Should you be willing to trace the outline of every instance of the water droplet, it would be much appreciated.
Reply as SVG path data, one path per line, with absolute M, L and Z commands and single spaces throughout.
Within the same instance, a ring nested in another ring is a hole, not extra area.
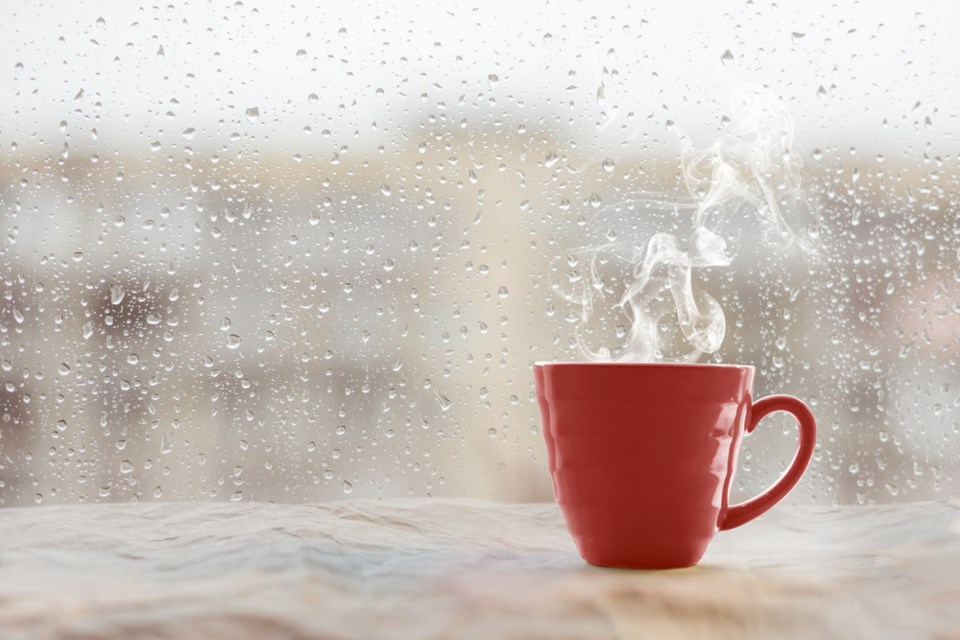
M 134 471 L 134 466 L 130 460 L 123 460 L 120 465 L 120 472 L 123 474 L 128 474 Z
M 602 161 L 602 165 L 603 170 L 607 173 L 612 173 L 615 169 L 615 163 L 613 159 L 607 158 Z
M 723 65 L 728 65 L 734 61 L 734 55 L 731 50 L 727 49 L 723 53 L 720 58 Z
M 225 332 L 229 330 L 232 326 L 232 322 L 229 317 L 224 317 L 221 321 L 220 326 L 220 330 Z
M 58 372 L 61 376 L 65 376 L 69 375 L 71 371 L 69 366 L 65 363 L 61 363 L 58 369 Z
M 250 107 L 245 110 L 245 114 L 247 119 L 250 123 L 257 123 L 259 119 L 259 111 L 258 107 Z
M 343 480 L 341 485 L 342 493 L 349 494 L 353 491 L 353 487 L 351 483 L 347 480 Z
M 506 286 L 500 286 L 498 290 L 498 296 L 501 298 L 507 298 L 509 294 L 508 289 Z
M 341 37 L 346 37 L 348 32 L 346 28 L 340 28 L 338 31 L 338 35 Z
M 489 74 L 487 78 L 490 87 L 495 88 L 499 82 L 499 77 L 495 74 Z
M 592 193 L 588 199 L 589 204 L 594 208 L 598 208 L 602 205 L 602 200 L 600 195 L 596 193 Z
M 298 49 L 300 50 L 297 50 L 295 55 L 298 60 L 302 60 L 306 59 L 307 55 L 307 51 L 303 49 Z
M 235 334 L 231 334 L 228 338 L 227 347 L 230 349 L 238 349 L 241 343 L 241 339 L 240 336 Z
M 139 358 L 138 354 L 134 353 L 130 353 L 127 358 L 127 362 L 131 365 L 135 365 L 139 363 Z
M 435 391 L 434 396 L 443 412 L 447 412 L 452 405 L 451 401 L 445 396 L 439 392 Z

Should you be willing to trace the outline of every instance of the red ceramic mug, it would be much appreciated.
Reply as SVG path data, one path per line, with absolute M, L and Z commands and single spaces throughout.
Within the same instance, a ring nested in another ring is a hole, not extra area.
M 814 449 L 816 433 L 815 419 L 806 404 L 783 394 L 752 401 L 753 367 L 735 365 L 599 363 L 536 363 L 533 369 L 555 496 L 583 560 L 599 566 L 653 569 L 677 568 L 697 564 L 716 532 L 737 527 L 762 514 L 779 501 L 795 486 L 808 464 Z M 799 448 L 783 476 L 764 493 L 739 505 L 727 504 L 742 434 L 751 432 L 763 417 L 778 410 L 793 414 L 799 422 Z

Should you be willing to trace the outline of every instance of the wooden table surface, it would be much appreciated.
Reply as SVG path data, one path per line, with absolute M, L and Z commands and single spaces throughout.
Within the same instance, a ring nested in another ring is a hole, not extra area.
M 881 507 L 779 507 L 740 529 L 719 534 L 699 566 L 676 571 L 646 572 L 594 568 L 580 561 L 554 504 L 515 505 L 449 500 L 386 500 L 297 505 L 237 503 L 169 503 L 56 506 L 0 510 L 0 638 L 364 638 L 846 638 L 960 638 L 960 500 Z

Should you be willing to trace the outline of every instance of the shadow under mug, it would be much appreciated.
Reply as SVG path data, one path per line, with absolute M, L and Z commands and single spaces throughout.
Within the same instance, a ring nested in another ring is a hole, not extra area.
M 798 482 L 813 455 L 816 435 L 815 419 L 807 405 L 792 396 L 778 395 L 752 401 L 753 366 L 698 364 L 573 363 L 535 363 L 535 381 L 554 494 L 582 558 L 590 564 L 613 567 L 653 569 L 679 568 L 697 564 L 717 531 L 738 527 L 763 513 L 781 500 Z M 778 410 L 793 414 L 799 422 L 799 445 L 795 457 L 779 480 L 759 496 L 738 505 L 728 505 L 729 491 L 735 470 L 741 434 L 751 432 L 763 417 Z

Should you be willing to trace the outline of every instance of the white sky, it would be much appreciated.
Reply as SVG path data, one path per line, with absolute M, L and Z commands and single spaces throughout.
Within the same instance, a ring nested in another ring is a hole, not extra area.
M 948 2 L 807 2 L 772 8 L 761 2 L 676 2 L 624 9 L 612 2 L 553 3 L 534 6 L 516 2 L 454 3 L 442 10 L 429 4 L 329 2 L 314 7 L 264 2 L 179 2 L 142 5 L 126 2 L 33 3 L 3 2 L 4 39 L 0 37 L 0 147 L 5 154 L 14 141 L 25 151 L 37 146 L 58 151 L 66 139 L 72 148 L 121 148 L 148 153 L 151 142 L 186 144 L 182 131 L 195 129 L 189 145 L 211 151 L 230 143 L 230 134 L 254 135 L 292 152 L 308 152 L 321 146 L 321 130 L 329 129 L 332 137 L 322 145 L 380 145 L 385 138 L 402 136 L 445 103 L 444 113 L 455 122 L 491 127 L 500 119 L 512 126 L 540 121 L 582 144 L 623 154 L 642 153 L 643 131 L 667 139 L 663 124 L 671 119 L 695 136 L 712 136 L 737 84 L 756 81 L 773 87 L 788 102 L 796 120 L 798 142 L 803 148 L 857 146 L 869 152 L 920 157 L 929 143 L 938 155 L 955 155 L 960 99 L 960 65 L 955 54 L 960 10 Z M 595 97 L 602 83 L 607 99 L 601 106 Z M 252 106 L 260 111 L 253 123 L 244 114 Z

